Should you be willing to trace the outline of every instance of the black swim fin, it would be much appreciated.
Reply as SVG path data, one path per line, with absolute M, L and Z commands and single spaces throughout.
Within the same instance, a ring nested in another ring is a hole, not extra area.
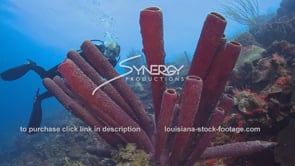
M 32 134 L 35 132 L 31 132 L 30 129 L 31 128 L 36 128 L 40 127 L 40 126 L 42 119 L 42 109 L 41 104 L 42 100 L 43 99 L 39 98 L 39 88 L 36 93 L 36 95 L 33 105 L 33 110 L 32 110 L 29 122 L 27 129 L 27 134 Z
M 21 65 L 7 70 L 1 73 L 0 72 L 0 76 L 3 80 L 7 81 L 10 81 L 15 80 L 21 77 L 27 73 L 31 68 L 32 70 L 32 67 L 36 65 L 36 63 L 28 59 L 28 63 L 26 64 Z

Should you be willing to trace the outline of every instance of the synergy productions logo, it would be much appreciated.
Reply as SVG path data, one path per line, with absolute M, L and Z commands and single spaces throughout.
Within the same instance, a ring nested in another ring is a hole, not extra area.
M 176 65 L 167 65 L 169 66 L 163 65 L 150 65 L 150 67 L 149 68 L 144 65 L 139 66 L 131 65 L 126 65 L 125 63 L 135 59 L 141 57 L 141 55 L 136 55 L 123 60 L 119 63 L 119 67 L 123 68 L 123 69 L 127 70 L 127 72 L 111 79 L 106 81 L 105 82 L 101 84 L 93 90 L 92 95 L 94 95 L 97 90 L 98 90 L 105 85 L 122 77 L 125 77 L 125 80 L 136 81 L 184 81 L 184 77 L 180 75 L 180 71 L 184 68 L 184 64 L 179 67 L 174 66 Z M 151 76 L 161 76 L 159 77 L 149 77 Z M 135 74 L 131 73 L 135 72 Z

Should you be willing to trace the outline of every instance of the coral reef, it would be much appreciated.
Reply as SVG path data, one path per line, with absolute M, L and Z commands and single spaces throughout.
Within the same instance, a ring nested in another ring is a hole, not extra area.
M 261 54 L 265 57 L 261 57 L 252 63 L 246 62 L 235 69 L 235 71 L 231 77 L 229 85 L 235 88 L 232 93 L 236 98 L 236 106 L 240 113 L 247 117 L 252 117 L 262 125 L 271 128 L 278 125 L 276 123 L 282 122 L 292 114 L 294 113 L 294 93 L 292 89 L 294 87 L 292 70 L 294 72 L 294 67 L 292 64 L 293 59 L 288 56 L 288 60 L 284 58 L 286 55 L 276 53 L 272 53 L 272 46 Z M 258 118 L 262 116 L 264 120 Z M 276 52 L 280 52 L 278 48 Z M 267 56 L 270 52 L 271 56 Z
M 295 2 L 292 0 L 282 0 L 280 6 L 280 7 L 277 12 L 278 17 L 289 16 L 294 16 L 295 12 L 294 10 L 295 6 Z
M 233 97 L 223 93 L 227 81 L 233 69 L 241 48 L 240 44 L 235 42 L 226 43 L 226 38 L 223 34 L 227 21 L 220 15 L 216 13 L 210 13 L 206 18 L 188 75 L 185 79 L 183 90 L 179 98 L 175 89 L 166 88 L 165 79 L 164 60 L 165 54 L 163 46 L 163 34 L 162 11 L 156 7 L 150 7 L 141 11 L 140 20 L 141 31 L 143 39 L 143 48 L 147 61 L 147 65 L 150 69 L 151 85 L 155 115 L 155 125 L 143 108 L 142 104 L 119 74 L 114 70 L 112 66 L 97 48 L 90 41 L 86 41 L 80 46 L 87 62 L 74 51 L 70 51 L 67 58 L 59 67 L 59 71 L 64 78 L 56 77 L 54 79 L 44 78 L 43 83 L 69 111 L 80 118 L 110 144 L 115 150 L 120 144 L 132 151 L 140 151 L 127 144 L 134 143 L 138 149 L 144 150 L 149 156 L 149 160 L 159 164 L 178 165 L 186 165 L 190 166 L 200 159 L 216 132 L 202 132 L 192 131 L 207 127 L 217 128 L 223 120 L 225 115 L 233 106 Z M 275 143 L 255 141 L 230 144 L 225 148 L 215 147 L 224 150 L 224 154 L 233 154 L 237 156 L 256 152 L 275 145 Z M 171 132 L 166 132 L 168 127 Z M 105 150 L 98 150 L 99 153 Z
M 119 146 L 118 151 L 116 151 L 111 154 L 113 159 L 115 160 L 117 166 L 123 166 L 127 165 L 138 166 L 146 166 L 151 165 L 150 161 L 148 159 L 148 155 L 145 151 L 137 149 L 135 144 L 127 144 L 126 147 L 120 147 Z
M 251 33 L 247 32 L 243 32 L 245 33 L 238 34 L 238 35 L 234 37 L 234 41 L 238 42 L 244 47 L 255 45 L 259 45 L 259 44 L 256 40 L 254 36 Z
M 271 45 L 273 41 L 277 41 L 286 40 L 292 43 L 295 43 L 295 37 L 294 39 L 295 33 L 295 18 L 293 17 L 289 17 L 291 18 L 285 17 L 287 18 L 277 18 L 273 19 L 265 24 L 265 25 L 253 28 L 254 29 L 250 29 L 250 33 L 252 33 L 257 41 L 263 45 L 263 46 L 267 47 Z
M 281 41 L 274 41 L 266 50 L 266 51 L 262 53 L 262 57 L 270 57 L 274 54 L 277 54 L 283 57 L 286 61 L 289 68 L 293 66 L 295 55 L 295 45 L 287 41 L 283 40 Z
M 295 119 L 293 118 L 290 122 L 288 126 L 281 131 L 280 132 L 278 138 L 278 144 L 279 144 L 275 149 L 275 156 L 277 161 L 281 164 L 285 166 L 290 166 L 294 165 L 295 162 L 293 154 L 295 153 L 295 144 L 294 142 L 295 136 L 294 132 L 295 128 Z
M 292 72 L 294 69 L 293 60 L 294 62 L 295 49 L 294 45 L 291 44 L 286 41 L 282 41 L 280 42 L 274 42 L 270 47 L 265 50 L 256 46 L 246 47 L 243 48 L 233 74 L 231 77 L 231 82 L 233 86 L 239 89 L 250 89 L 256 92 L 266 87 L 266 85 L 270 83 L 274 83 L 279 77 L 285 76 L 290 77 Z
M 288 125 L 289 121 L 294 117 L 295 99 L 294 81 L 295 77 L 294 73 L 295 69 L 294 61 L 295 53 L 295 48 L 293 44 L 283 40 L 274 42 L 262 52 L 256 56 L 253 52 L 248 55 L 257 57 L 255 58 L 248 58 L 253 60 L 247 60 L 241 59 L 240 65 L 237 65 L 230 79 L 227 90 L 235 97 L 235 106 L 232 112 L 225 119 L 225 125 L 248 127 L 261 127 L 261 133 L 251 133 L 240 135 L 235 134 L 223 136 L 229 139 L 233 139 L 237 141 L 252 139 L 263 139 L 282 142 L 285 140 L 282 135 L 286 133 L 284 128 Z M 286 153 L 280 153 L 285 150 L 288 151 L 293 148 L 288 148 L 279 143 L 279 145 L 276 149 L 275 154 L 275 160 L 280 163 L 284 163 L 285 160 L 290 166 L 290 163 L 295 164 L 288 159 L 287 160 L 283 159 Z M 273 151 L 272 156 L 274 161 Z
M 257 41 L 265 47 L 267 47 L 271 45 L 273 41 L 278 41 L 285 40 L 292 43 L 295 43 L 295 19 L 294 8 L 295 4 L 294 1 L 290 0 L 283 0 L 280 5 L 280 7 L 277 11 L 277 15 L 262 25 L 253 27 L 250 27 L 250 33 L 254 36 Z
M 105 148 L 109 147 L 104 140 L 99 137 L 95 132 L 61 132 L 57 133 L 39 133 L 35 135 L 25 135 L 22 133 L 16 136 L 16 139 L 14 144 L 1 149 L 0 156 L 1 162 L 1 166 L 21 165 L 30 166 L 42 165 L 46 166 L 59 165 L 92 165 L 105 166 L 109 163 L 114 163 L 108 160 L 95 156 L 87 154 L 85 147 L 89 145 L 94 145 Z M 84 122 L 68 113 L 63 109 L 58 111 L 59 112 L 44 119 L 48 125 L 62 128 L 68 126 L 84 126 L 86 127 Z
M 285 40 L 280 41 L 275 41 L 265 49 L 261 49 L 261 51 L 252 51 L 253 46 L 247 46 L 243 48 L 236 66 L 232 74 L 226 91 L 233 95 L 235 99 L 235 104 L 234 108 L 228 116 L 226 116 L 222 126 L 251 127 L 259 127 L 261 132 L 255 133 L 248 133 L 236 134 L 238 133 L 226 134 L 218 133 L 218 137 L 212 142 L 219 144 L 225 140 L 231 140 L 235 142 L 247 140 L 258 139 L 281 142 L 284 141 L 282 134 L 289 122 L 294 117 L 295 99 L 294 80 L 295 76 L 294 74 L 295 68 L 294 62 L 295 48 L 293 44 Z M 285 161 L 290 165 L 295 164 L 288 159 L 283 159 L 287 153 L 280 153 L 283 151 L 292 149 L 279 143 L 279 145 L 275 151 L 269 151 L 262 154 L 255 154 L 261 157 L 259 158 L 252 156 L 247 157 L 248 163 L 254 160 L 257 164 L 261 158 L 267 158 L 271 160 L 273 164 L 278 161 L 281 165 Z M 241 162 L 237 160 L 233 162 L 237 164 Z
M 244 63 L 251 64 L 253 63 L 262 57 L 261 53 L 266 50 L 262 48 L 255 45 L 247 45 L 249 46 L 244 46 L 241 51 L 235 66 L 235 68 L 239 68 L 240 66 L 246 64 Z

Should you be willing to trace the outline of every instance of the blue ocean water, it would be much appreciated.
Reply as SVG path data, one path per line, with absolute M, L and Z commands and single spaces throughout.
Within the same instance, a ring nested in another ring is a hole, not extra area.
M 73 1 L 69 0 L 47 0 L 43 1 L 35 0 L 20 1 L 16 0 L 6 0 L 0 2 L 0 72 L 12 67 L 26 63 L 28 58 L 34 61 L 39 65 L 47 69 L 59 63 L 64 59 L 67 52 L 72 49 L 77 50 L 82 42 L 86 39 L 98 39 L 105 40 L 107 33 L 111 34 L 112 38 L 117 41 L 121 46 L 121 57 L 127 56 L 132 49 L 137 50 L 141 50 L 142 46 L 139 28 L 139 13 L 141 9 L 151 6 L 158 6 L 163 9 L 164 25 L 164 36 L 167 61 L 173 61 L 175 55 L 181 54 L 186 50 L 191 57 L 194 50 L 205 18 L 208 13 L 220 9 L 220 0 L 203 1 L 201 2 L 193 0 L 182 1 L 178 0 L 171 2 L 160 0 L 141 1 L 137 0 L 111 0 L 107 1 L 97 0 Z M 0 80 L 0 127 L 1 131 L 0 140 L 0 146 L 12 143 L 15 136 L 21 134 L 18 127 L 27 125 L 32 108 L 32 105 L 37 88 L 42 92 L 45 90 L 38 75 L 32 72 L 28 72 L 24 77 L 14 81 L 6 81 Z M 43 102 L 44 120 L 50 114 L 57 114 L 64 109 L 53 97 Z M 279 1 L 275 0 L 266 0 L 264 1 L 259 1 L 261 13 L 274 13 L 279 6 Z M 226 34 L 229 39 L 241 32 L 247 30 L 247 27 L 228 20 L 228 24 L 226 30 Z

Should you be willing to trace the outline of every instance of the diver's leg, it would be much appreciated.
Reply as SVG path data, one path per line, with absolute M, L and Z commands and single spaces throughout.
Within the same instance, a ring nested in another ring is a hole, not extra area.
M 36 63 L 31 60 L 28 59 L 28 63 L 15 67 L 12 68 L 5 71 L 1 73 L 0 74 L 1 79 L 5 80 L 6 81 L 10 81 L 15 80 L 25 75 L 28 71 L 32 70 L 34 71 L 42 78 L 47 75 L 47 71 L 41 67 L 36 65 Z
M 45 99 L 53 96 L 52 95 L 48 90 L 40 95 L 39 94 L 39 90 L 38 88 L 36 95 L 33 105 L 33 110 L 32 110 L 29 122 L 27 129 L 27 134 L 31 134 L 35 132 L 30 131 L 30 129 L 35 128 L 41 127 L 40 126 L 42 119 L 42 109 L 41 105 L 44 98 Z
M 40 77 L 42 79 L 47 78 L 45 77 L 52 78 L 55 76 L 60 75 L 58 72 L 58 68 L 59 64 L 46 71 L 45 69 L 41 67 L 36 65 L 34 66 L 32 66 L 31 70 L 35 71 Z
M 58 75 L 60 76 L 59 71 L 58 73 L 58 68 L 59 64 L 46 71 L 46 73 L 42 75 L 40 74 L 39 74 L 42 79 L 46 78 L 44 77 L 52 78 Z M 37 72 L 39 71 L 35 70 L 33 71 Z
M 35 65 L 36 66 L 32 66 L 30 69 L 36 72 L 40 77 L 41 78 L 43 79 L 44 78 L 47 76 L 47 71 L 42 67 Z

